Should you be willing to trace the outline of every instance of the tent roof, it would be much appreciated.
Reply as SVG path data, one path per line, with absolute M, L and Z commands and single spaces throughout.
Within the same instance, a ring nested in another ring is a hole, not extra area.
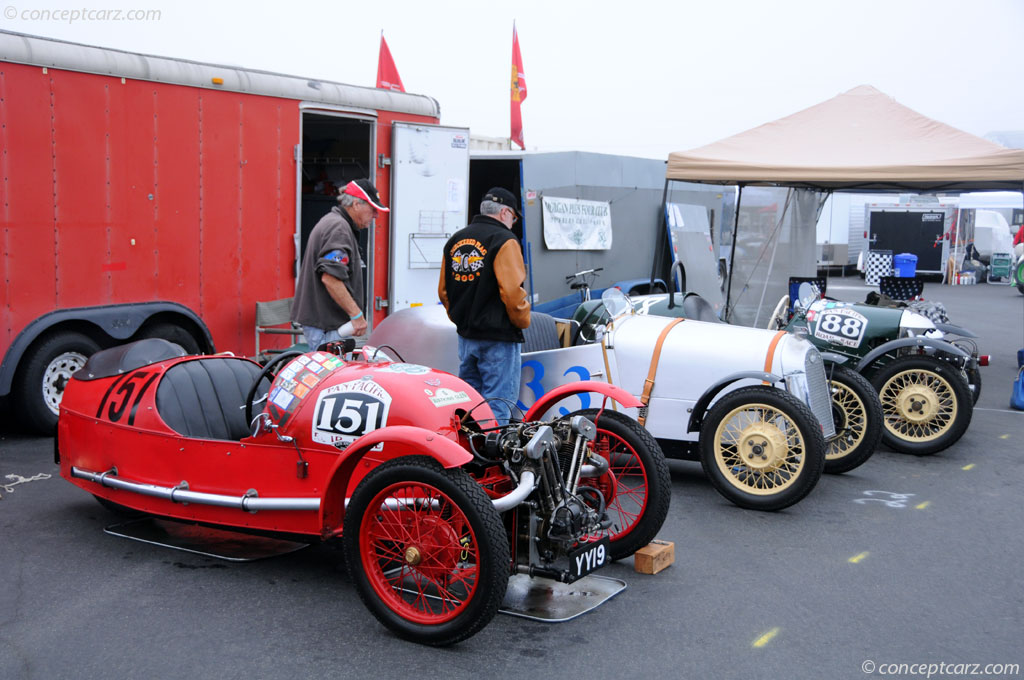
M 842 190 L 910 190 L 915 191 L 1020 189 L 1024 183 L 1024 150 L 1012 150 L 924 116 L 904 106 L 872 87 L 863 85 L 807 109 L 700 148 L 668 155 L 667 179 L 705 183 L 777 185 Z

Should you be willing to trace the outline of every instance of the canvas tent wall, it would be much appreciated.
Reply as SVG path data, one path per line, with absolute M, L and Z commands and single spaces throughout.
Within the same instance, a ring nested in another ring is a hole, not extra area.
M 740 217 L 747 186 L 782 187 L 825 193 L 832 191 L 899 191 L 916 193 L 1003 190 L 1019 190 L 1024 184 L 1024 151 L 1008 149 L 915 112 L 871 86 L 861 86 L 794 114 L 700 148 L 670 154 L 666 174 L 667 182 L 678 181 L 740 185 Z M 794 224 L 796 275 L 814 267 L 814 213 L 807 227 Z M 759 297 L 769 300 L 786 292 L 777 268 L 765 281 Z M 740 260 L 730 273 L 728 304 L 731 312 L 736 305 L 735 296 L 750 295 L 742 287 L 736 292 L 737 276 L 742 275 Z M 751 323 L 754 319 L 745 315 L 735 321 Z M 799 249 L 809 247 L 806 256 Z

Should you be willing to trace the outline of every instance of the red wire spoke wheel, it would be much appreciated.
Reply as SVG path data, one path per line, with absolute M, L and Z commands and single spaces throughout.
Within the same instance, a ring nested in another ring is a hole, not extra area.
M 379 620 L 401 637 L 432 645 L 450 645 L 477 633 L 495 615 L 506 590 L 510 569 L 509 543 L 497 511 L 480 486 L 461 469 L 446 470 L 430 458 L 406 457 L 388 462 L 367 475 L 354 493 L 345 517 L 344 538 L 346 559 L 362 600 Z
M 604 533 L 588 536 L 586 540 L 595 540 L 605 535 L 609 536 L 612 559 L 621 559 L 629 556 L 652 540 L 660 529 L 667 515 L 670 495 L 670 477 L 667 464 L 660 447 L 647 430 L 630 417 L 607 409 L 598 418 L 598 410 L 591 409 L 576 413 L 596 422 L 598 436 L 593 444 L 594 452 L 609 461 L 609 471 L 597 479 L 582 479 L 579 485 L 592 487 L 601 491 L 606 503 L 606 510 L 612 521 L 611 527 Z

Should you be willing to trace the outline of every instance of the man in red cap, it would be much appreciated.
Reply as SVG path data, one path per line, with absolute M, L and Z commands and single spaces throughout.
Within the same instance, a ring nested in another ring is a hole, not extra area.
M 364 303 L 363 264 L 358 247 L 357 232 L 370 226 L 379 212 L 388 212 L 372 183 L 367 179 L 359 179 L 349 183 L 339 190 L 338 204 L 317 223 L 310 234 L 303 256 L 292 307 L 292 320 L 302 326 L 308 347 L 312 350 L 327 342 L 340 340 L 339 328 L 351 320 L 353 326 L 350 335 L 364 335 L 368 328 L 362 307 Z
M 479 214 L 464 228 L 456 232 L 447 242 L 444 248 L 437 295 L 457 328 L 460 365 L 459 376 L 485 397 L 498 421 L 503 424 L 508 422 L 519 395 L 521 364 L 520 344 L 524 341 L 522 330 L 530 326 L 530 306 L 523 285 L 526 273 L 520 245 L 511 229 L 520 216 L 515 196 L 506 189 L 494 187 L 483 196 Z

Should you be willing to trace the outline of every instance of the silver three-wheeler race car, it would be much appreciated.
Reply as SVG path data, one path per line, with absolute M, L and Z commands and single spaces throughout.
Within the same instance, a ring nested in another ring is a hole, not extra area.
M 577 324 L 534 312 L 523 351 L 519 409 L 536 411 L 536 404 L 558 395 L 564 384 L 578 380 L 602 381 L 620 387 L 642 403 L 637 409 L 620 403 L 619 410 L 638 420 L 658 441 L 666 456 L 699 460 L 718 492 L 742 508 L 776 511 L 796 503 L 812 490 L 824 470 L 825 439 L 834 435 L 830 398 L 821 356 L 811 343 L 793 334 L 636 314 L 626 295 L 612 287 L 601 296 L 609 317 L 586 337 Z M 458 373 L 457 333 L 441 305 L 404 309 L 388 317 L 374 330 L 364 350 Z M 581 392 L 564 400 L 548 417 L 593 409 L 590 396 Z

